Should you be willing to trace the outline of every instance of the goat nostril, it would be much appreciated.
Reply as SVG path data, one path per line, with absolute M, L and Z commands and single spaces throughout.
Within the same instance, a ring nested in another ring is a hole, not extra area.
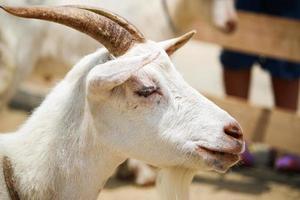
M 230 124 L 224 127 L 224 130 L 225 134 L 226 134 L 236 139 L 242 139 L 243 135 L 242 131 L 240 127 L 237 123 L 234 123 Z

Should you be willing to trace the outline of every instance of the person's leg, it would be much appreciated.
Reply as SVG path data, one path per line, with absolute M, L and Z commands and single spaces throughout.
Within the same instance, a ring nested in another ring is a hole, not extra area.
M 251 70 L 250 68 L 246 69 L 235 70 L 230 68 L 224 65 L 223 70 L 223 78 L 225 89 L 226 94 L 232 96 L 238 97 L 247 100 L 249 95 L 249 90 L 251 75 Z M 241 159 L 240 163 L 241 165 L 246 167 L 250 167 L 254 165 L 254 158 L 252 154 L 251 154 L 246 146 L 245 150 L 241 155 Z
M 245 99 L 247 100 L 249 95 L 249 90 L 251 75 L 251 70 L 252 66 L 257 59 L 257 57 L 252 55 L 245 54 L 227 50 L 223 50 L 220 58 L 223 68 L 223 78 L 225 90 L 226 94 L 229 95 Z M 254 165 L 254 159 L 253 155 L 249 151 L 247 147 L 241 157 L 240 165 L 250 167 Z
M 300 63 L 295 63 L 281 60 L 273 59 L 266 59 L 264 63 L 261 64 L 263 68 L 270 72 L 272 79 L 272 85 L 273 89 L 275 106 L 281 108 L 296 112 L 298 108 L 299 93 L 300 85 Z
M 249 90 L 251 74 L 251 69 L 247 69 L 235 70 L 231 69 L 228 67 L 224 67 L 223 72 L 223 78 L 225 89 L 226 94 L 229 95 L 234 96 L 245 99 L 248 99 L 249 94 Z
M 256 62 L 257 58 L 256 56 L 251 55 L 228 50 L 223 50 L 223 51 L 220 58 L 222 66 L 223 66 L 223 80 L 226 94 L 229 95 L 245 99 L 248 99 L 251 76 L 251 69 L 254 63 Z
M 272 83 L 275 102 L 276 107 L 277 107 L 290 110 L 296 112 L 298 109 L 299 89 L 300 82 L 299 79 L 293 80 L 287 80 L 280 78 L 272 77 Z
M 294 63 L 281 60 L 270 59 L 266 59 L 266 62 L 262 64 L 263 68 L 269 71 L 272 77 L 272 82 L 275 104 L 275 106 L 281 108 L 296 112 L 298 108 L 299 89 L 300 79 L 300 63 Z M 298 155 L 287 154 L 277 158 L 275 162 L 275 169 L 285 171 L 300 172 L 300 156 Z

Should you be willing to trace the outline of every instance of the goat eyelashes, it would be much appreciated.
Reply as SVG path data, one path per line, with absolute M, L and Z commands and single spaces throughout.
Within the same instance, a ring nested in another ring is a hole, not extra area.
M 162 95 L 162 94 L 159 87 L 151 86 L 147 86 L 149 87 L 144 87 L 141 89 L 135 92 L 135 94 L 136 94 L 140 97 L 144 97 L 146 98 L 152 95 L 153 94 L 158 94 Z

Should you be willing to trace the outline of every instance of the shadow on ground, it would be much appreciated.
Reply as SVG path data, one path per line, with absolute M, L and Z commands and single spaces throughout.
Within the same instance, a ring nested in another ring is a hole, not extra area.
M 205 184 L 213 185 L 216 190 L 228 190 L 234 192 L 245 193 L 260 194 L 266 192 L 270 190 L 270 184 L 276 183 L 277 184 L 285 185 L 292 188 L 300 190 L 300 174 L 290 174 L 278 172 L 270 169 L 264 168 L 265 169 L 257 168 L 238 168 L 240 169 L 235 169 L 227 174 L 221 175 L 209 176 L 203 175 L 199 175 L 194 178 L 194 183 Z
M 266 168 L 262 169 L 254 168 L 239 168 L 235 169 L 228 173 L 223 175 L 218 174 L 209 172 L 210 173 L 199 173 L 194 179 L 193 184 L 209 185 L 213 187 L 217 191 L 227 190 L 228 191 L 237 193 L 260 194 L 265 192 L 269 192 L 271 188 L 270 184 L 276 184 L 285 185 L 290 188 L 295 189 L 300 191 L 300 174 L 294 174 L 280 173 Z M 131 181 L 120 181 L 115 178 L 111 178 L 108 182 L 105 187 L 107 189 L 114 189 L 125 186 L 135 186 Z

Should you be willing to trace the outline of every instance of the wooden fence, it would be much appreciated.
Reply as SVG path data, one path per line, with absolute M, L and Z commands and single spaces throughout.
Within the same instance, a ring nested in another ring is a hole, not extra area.
M 196 39 L 207 42 L 215 43 L 227 48 L 244 52 L 253 53 L 276 58 L 281 58 L 287 60 L 300 62 L 300 21 L 266 15 L 250 13 L 251 12 L 238 12 L 239 21 L 237 30 L 232 34 L 227 34 L 220 31 L 206 20 L 202 18 L 197 19 L 191 28 L 197 30 Z

